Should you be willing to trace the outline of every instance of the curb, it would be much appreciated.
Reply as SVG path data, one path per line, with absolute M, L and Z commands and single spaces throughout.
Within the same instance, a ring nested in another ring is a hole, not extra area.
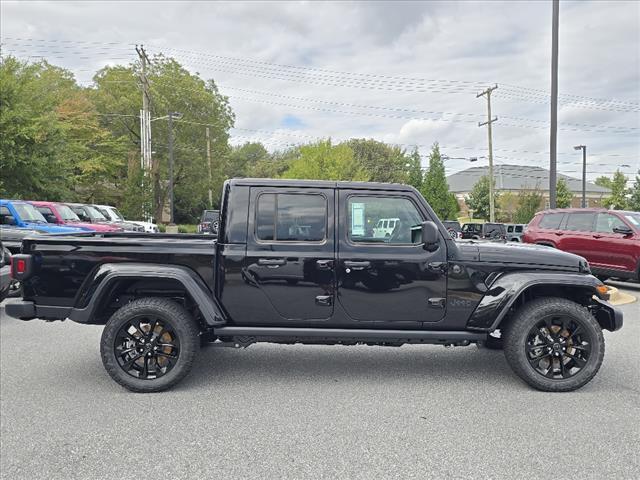
M 634 302 L 638 299 L 634 296 L 626 293 L 620 292 L 616 287 L 607 286 L 609 290 L 609 296 L 610 294 L 609 302 L 613 305 L 620 305 L 629 304 Z

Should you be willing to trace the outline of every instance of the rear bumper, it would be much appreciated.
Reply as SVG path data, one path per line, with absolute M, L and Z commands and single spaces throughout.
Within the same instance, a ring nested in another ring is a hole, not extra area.
M 9 300 L 5 306 L 5 311 L 8 316 L 22 320 L 31 320 L 36 318 L 44 320 L 63 320 L 67 318 L 71 310 L 69 307 L 51 306 L 43 306 L 34 304 L 34 302 L 17 299 L 13 300 Z

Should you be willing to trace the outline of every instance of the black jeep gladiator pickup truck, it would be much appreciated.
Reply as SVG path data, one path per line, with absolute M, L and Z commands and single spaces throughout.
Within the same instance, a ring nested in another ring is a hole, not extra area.
M 21 252 L 12 259 L 12 276 L 23 284 L 23 298 L 6 305 L 6 313 L 19 319 L 72 320 L 76 322 L 105 325 L 101 340 L 101 357 L 108 374 L 117 382 L 135 392 L 163 391 L 180 381 L 190 370 L 200 345 L 208 342 L 222 346 L 245 347 L 255 342 L 398 346 L 408 343 L 463 346 L 474 344 L 503 347 L 508 362 L 516 374 L 535 389 L 566 392 L 581 387 L 594 377 L 604 358 L 603 328 L 612 331 L 622 328 L 622 313 L 607 303 L 606 288 L 592 275 L 584 258 L 546 247 L 488 243 L 456 243 L 420 194 L 412 187 L 393 184 L 255 179 L 234 179 L 224 183 L 218 236 L 97 233 L 40 236 L 24 239 Z M 380 219 L 395 219 L 392 233 L 378 227 Z

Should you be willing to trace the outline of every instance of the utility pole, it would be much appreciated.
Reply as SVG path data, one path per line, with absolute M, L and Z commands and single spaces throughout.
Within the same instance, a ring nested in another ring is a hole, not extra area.
M 579 145 L 574 147 L 575 150 L 582 150 L 583 163 L 582 182 L 582 208 L 587 208 L 586 195 L 586 149 L 587 149 L 586 145 Z
M 489 171 L 489 195 L 490 217 L 490 222 L 495 222 L 495 204 L 494 181 L 493 165 L 492 142 L 492 123 L 497 121 L 497 117 L 492 118 L 491 113 L 491 93 L 499 87 L 495 85 L 479 93 L 476 97 L 486 96 L 487 100 L 487 121 L 478 123 L 479 127 L 487 125 L 488 137 L 488 149 Z
M 208 170 L 208 196 L 209 208 L 213 208 L 212 197 L 212 190 L 211 186 L 212 182 L 212 174 L 211 153 L 210 130 L 210 126 L 207 126 L 206 129 L 207 154 Z
M 549 202 L 550 209 L 556 208 L 557 202 L 557 112 L 558 90 L 558 41 L 559 19 L 559 0 L 553 0 L 552 15 L 552 60 L 551 83 L 550 149 Z
M 169 191 L 170 213 L 170 224 L 171 226 L 175 225 L 174 216 L 174 159 L 173 136 L 173 118 L 174 112 L 169 112 L 168 117 L 168 138 L 169 146 L 168 144 L 169 152 Z
M 147 79 L 147 64 L 149 60 L 143 46 L 135 47 L 141 62 L 141 70 L 140 77 L 142 88 L 142 109 L 140 113 L 140 121 L 141 167 L 143 175 L 142 183 L 143 193 L 147 194 L 152 185 L 150 180 L 152 171 L 156 172 L 152 164 L 151 131 L 150 99 L 149 86 Z M 148 205 L 148 201 L 143 201 L 143 214 L 148 222 L 152 218 L 153 206 Z M 154 196 L 152 193 L 151 197 L 153 200 Z

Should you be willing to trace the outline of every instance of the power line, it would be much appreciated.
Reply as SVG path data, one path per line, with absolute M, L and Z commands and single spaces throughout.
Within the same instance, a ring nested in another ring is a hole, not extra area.
M 449 79 L 430 79 L 392 75 L 342 71 L 313 67 L 283 64 L 246 58 L 216 55 L 200 51 L 163 46 L 155 44 L 154 47 L 169 51 L 185 54 L 192 57 L 214 61 L 234 62 L 238 64 L 251 64 L 287 71 L 315 72 L 324 74 L 355 77 L 370 81 L 400 82 L 410 85 L 438 84 L 463 85 L 477 88 L 487 83 L 486 81 L 455 80 Z M 3 37 L 4 39 L 20 42 L 50 43 L 63 48 L 69 48 L 73 46 L 83 45 L 85 49 L 95 48 L 95 46 L 132 46 L 134 43 L 112 42 L 95 42 L 75 40 L 42 39 L 18 37 Z M 510 84 L 501 84 L 503 88 L 500 94 L 532 98 L 545 98 L 550 96 L 549 92 L 538 89 Z M 605 99 L 573 94 L 559 94 L 560 98 L 569 101 L 584 101 L 598 104 L 626 105 L 634 108 L 640 106 L 639 102 L 631 100 Z

